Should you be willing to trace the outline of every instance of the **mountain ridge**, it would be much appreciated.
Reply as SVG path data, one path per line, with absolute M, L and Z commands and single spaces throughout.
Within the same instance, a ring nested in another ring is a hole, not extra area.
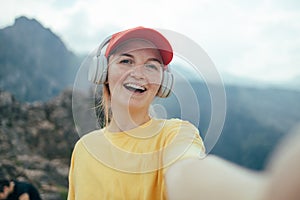
M 49 29 L 44 28 L 39 22 L 34 19 L 29 19 L 25 17 L 18 17 L 12 26 L 7 27 L 0 30 L 0 88 L 11 92 L 21 101 L 26 101 L 30 102 L 37 101 L 46 101 L 59 94 L 60 91 L 66 87 L 72 85 L 76 73 L 79 66 L 80 60 L 75 54 L 68 50 L 60 38 Z

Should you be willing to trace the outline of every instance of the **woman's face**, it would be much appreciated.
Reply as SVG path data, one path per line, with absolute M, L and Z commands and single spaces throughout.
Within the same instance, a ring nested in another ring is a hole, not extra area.
M 151 103 L 155 97 L 160 87 L 163 69 L 162 59 L 159 52 L 154 45 L 149 42 L 142 40 L 131 40 L 122 45 L 119 46 L 113 54 L 109 57 L 108 78 L 109 90 L 110 90 L 112 106 L 116 105 L 121 106 L 126 106 L 130 108 L 143 108 L 148 109 Z

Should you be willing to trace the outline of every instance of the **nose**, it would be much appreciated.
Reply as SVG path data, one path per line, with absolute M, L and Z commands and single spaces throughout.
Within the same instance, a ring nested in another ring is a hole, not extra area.
M 138 79 L 143 79 L 145 74 L 144 73 L 144 66 L 142 65 L 136 65 L 138 66 L 134 66 L 131 70 L 130 75 L 135 78 Z

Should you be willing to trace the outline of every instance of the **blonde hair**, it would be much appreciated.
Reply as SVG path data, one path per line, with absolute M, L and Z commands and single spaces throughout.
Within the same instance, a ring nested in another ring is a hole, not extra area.
M 97 88 L 96 87 L 95 94 L 95 107 L 94 107 L 96 114 L 97 119 L 99 128 L 103 128 L 107 126 L 110 122 L 112 114 L 111 115 L 110 102 L 110 93 L 108 84 L 106 83 Z
M 102 109 L 104 112 L 104 116 L 103 127 L 106 127 L 110 122 L 112 114 L 111 112 L 110 105 L 110 92 L 108 84 L 104 84 L 103 87 L 102 92 L 101 105 Z

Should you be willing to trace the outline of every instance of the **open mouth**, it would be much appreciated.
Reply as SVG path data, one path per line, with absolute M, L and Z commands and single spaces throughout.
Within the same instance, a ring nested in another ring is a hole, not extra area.
M 147 89 L 145 87 L 135 84 L 131 83 L 127 83 L 123 85 L 125 86 L 124 87 L 130 91 L 135 92 L 142 93 L 146 91 Z

